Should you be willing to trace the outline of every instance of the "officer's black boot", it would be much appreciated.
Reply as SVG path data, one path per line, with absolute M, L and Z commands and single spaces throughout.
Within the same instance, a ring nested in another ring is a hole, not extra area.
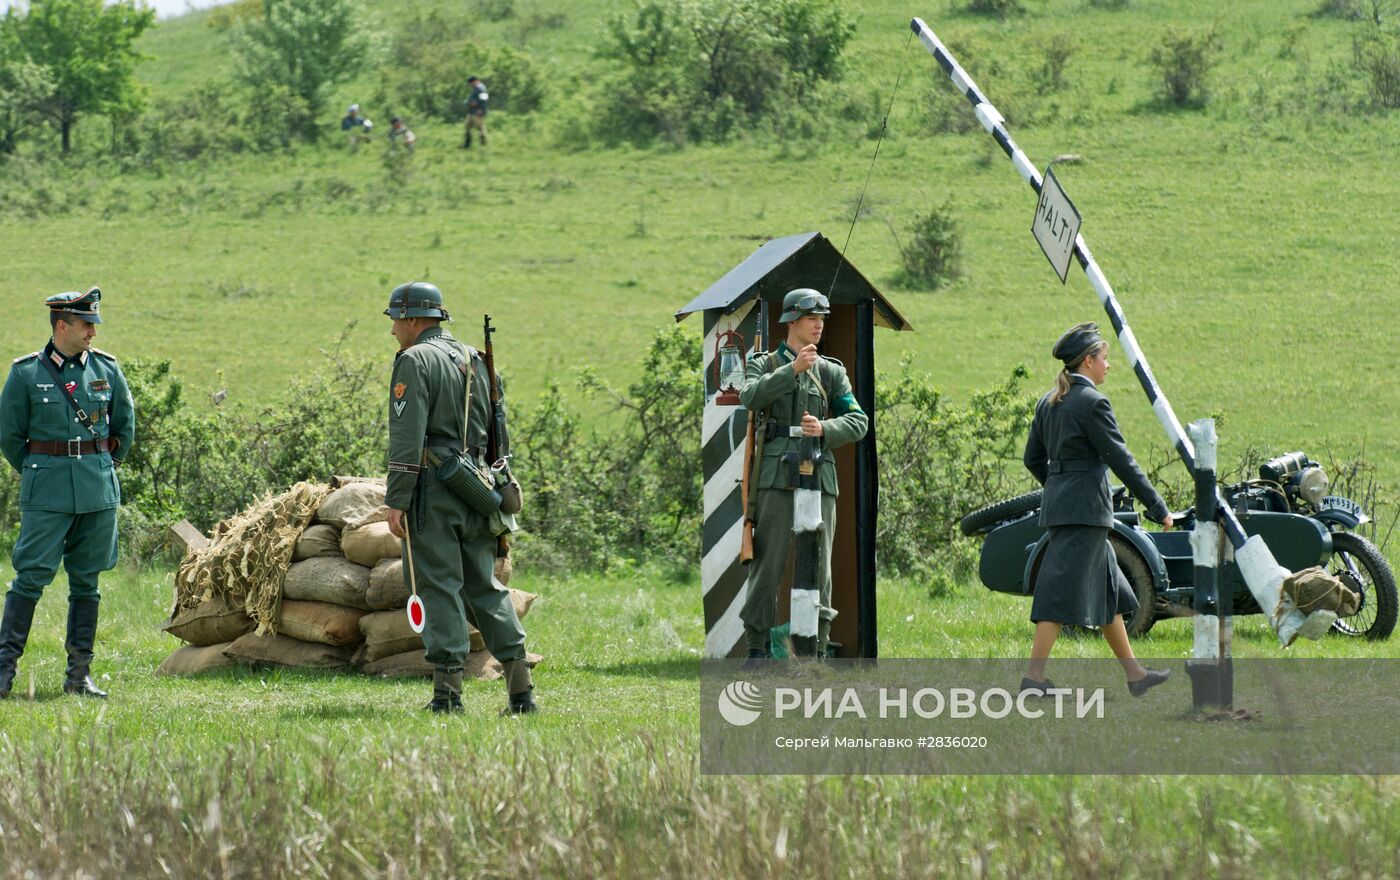
M 437 667 L 434 672 L 433 681 L 433 696 L 431 701 L 425 708 L 434 714 L 454 714 L 464 712 L 461 700 L 461 692 L 463 677 L 463 667 Z
M 5 599 L 3 617 L 0 621 L 0 699 L 7 698 L 10 694 L 17 667 L 17 662 L 25 648 L 36 606 L 36 600 L 20 596 L 11 590 Z
M 526 660 L 517 660 L 505 661 L 503 665 L 509 698 L 508 707 L 501 713 L 505 715 L 531 714 L 539 710 L 532 697 L 533 686 L 529 667 Z
M 65 647 L 68 659 L 67 671 L 63 688 L 65 694 L 104 699 L 109 695 L 97 687 L 89 675 L 97 627 L 99 600 L 95 598 L 70 600 Z

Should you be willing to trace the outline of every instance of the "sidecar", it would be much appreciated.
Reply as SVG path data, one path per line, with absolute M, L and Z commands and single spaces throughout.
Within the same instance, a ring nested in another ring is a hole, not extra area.
M 1135 592 L 1140 608 L 1124 622 L 1131 636 L 1145 634 L 1159 619 L 1192 615 L 1194 599 L 1194 570 L 1190 537 L 1195 517 L 1188 516 L 1172 531 L 1148 531 L 1142 528 L 1129 496 L 1120 488 L 1114 492 L 1115 523 L 1109 539 L 1121 568 Z M 995 591 L 1020 595 L 1031 595 L 1047 540 L 1046 530 L 1037 523 L 1041 492 L 1032 492 L 972 513 L 963 522 L 965 533 L 984 536 L 979 572 L 983 584 Z M 1315 565 L 1327 566 L 1333 555 L 1333 534 L 1317 519 L 1292 513 L 1249 510 L 1240 520 L 1248 534 L 1261 536 L 1280 564 L 1294 572 Z M 1220 588 L 1233 596 L 1233 614 L 1261 613 L 1236 566 L 1228 561 L 1220 570 Z M 1384 637 L 1360 631 L 1371 638 Z

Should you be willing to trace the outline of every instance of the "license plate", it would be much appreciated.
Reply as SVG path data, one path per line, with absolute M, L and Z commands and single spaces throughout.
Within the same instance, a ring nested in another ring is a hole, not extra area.
M 1321 500 L 1320 510 L 1336 510 L 1349 514 L 1358 519 L 1365 519 L 1365 514 L 1362 506 L 1348 498 L 1338 496 L 1326 496 Z

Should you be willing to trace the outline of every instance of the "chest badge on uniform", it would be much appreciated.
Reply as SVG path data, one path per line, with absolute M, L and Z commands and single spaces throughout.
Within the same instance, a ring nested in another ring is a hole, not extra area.
M 405 401 L 400 401 L 393 404 L 393 408 L 397 417 L 401 417 L 406 408 L 407 402 Z
M 109 381 L 105 379 L 98 379 L 89 382 L 89 387 L 91 391 L 98 392 L 108 391 L 110 387 Z
M 404 397 L 407 387 L 405 383 L 399 383 L 394 386 L 393 391 L 394 397 L 396 400 L 400 400 Z
M 75 391 L 77 387 L 77 383 L 71 381 L 65 383 L 65 387 L 69 394 L 71 394 Z
M 54 388 L 56 386 L 52 383 L 36 383 L 36 387 L 42 391 L 48 391 Z

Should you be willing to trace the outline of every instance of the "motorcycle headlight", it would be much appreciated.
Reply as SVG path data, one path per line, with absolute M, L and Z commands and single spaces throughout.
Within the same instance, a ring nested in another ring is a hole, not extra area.
M 1327 495 L 1330 488 L 1330 482 L 1324 470 L 1319 466 L 1313 466 L 1303 470 L 1298 479 L 1298 493 L 1306 501 L 1314 507 L 1319 507 L 1323 498 Z

